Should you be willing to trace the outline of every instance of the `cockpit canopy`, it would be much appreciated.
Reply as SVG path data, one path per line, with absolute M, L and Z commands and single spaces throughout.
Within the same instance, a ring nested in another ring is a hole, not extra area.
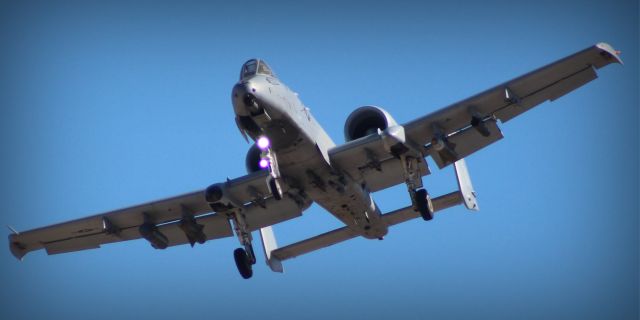
M 242 67 L 240 75 L 240 80 L 244 80 L 252 77 L 257 74 L 265 75 L 275 77 L 275 76 L 271 69 L 263 60 L 257 59 L 251 59 L 246 62 Z

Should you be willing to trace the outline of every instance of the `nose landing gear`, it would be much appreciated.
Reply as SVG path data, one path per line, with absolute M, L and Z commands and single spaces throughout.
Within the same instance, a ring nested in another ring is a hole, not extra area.
M 275 200 L 279 201 L 283 198 L 282 178 L 280 172 L 276 155 L 271 149 L 270 143 L 269 139 L 265 136 L 258 138 L 256 143 L 262 151 L 261 156 L 261 161 L 265 161 L 265 165 L 266 166 L 261 165 L 262 168 L 266 167 L 269 171 L 269 176 L 266 181 L 268 189 L 273 196 Z

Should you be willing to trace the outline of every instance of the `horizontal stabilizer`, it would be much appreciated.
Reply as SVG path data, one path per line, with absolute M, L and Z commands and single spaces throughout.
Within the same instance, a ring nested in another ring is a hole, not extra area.
M 278 259 L 279 262 L 321 249 L 359 236 L 357 233 L 347 227 L 343 227 L 281 248 L 272 251 L 272 256 Z M 422 216 L 411 206 L 407 207 L 393 211 L 382 216 L 385 222 L 390 226 L 411 220 Z M 439 211 L 464 203 L 460 192 L 456 191 L 451 193 L 441 196 L 432 199 L 435 212 Z

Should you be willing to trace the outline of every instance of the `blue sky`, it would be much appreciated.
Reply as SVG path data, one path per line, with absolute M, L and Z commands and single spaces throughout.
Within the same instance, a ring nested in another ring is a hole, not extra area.
M 637 319 L 638 315 L 638 179 L 638 73 L 638 1 L 516 1 L 469 3 L 455 1 L 428 3 L 394 1 L 364 2 L 294 2 L 275 4 L 266 1 L 229 3 L 135 1 L 103 4 L 79 2 L 0 2 L 0 142 L 2 146 L 2 223 L 25 230 L 203 188 L 212 183 L 243 174 L 247 146 L 235 127 L 229 93 L 243 62 L 252 57 L 264 58 L 287 85 L 294 89 L 336 142 L 341 142 L 343 121 L 358 105 L 380 105 L 403 123 L 604 40 L 623 52 L 624 66 L 614 65 L 601 70 L 597 80 L 552 103 L 546 103 L 502 127 L 505 139 L 467 158 L 482 211 L 472 214 L 461 208 L 448 209 L 431 222 L 417 220 L 392 228 L 385 241 L 354 240 L 286 262 L 284 275 L 271 273 L 260 256 L 251 281 L 240 279 L 231 256 L 238 243 L 234 237 L 191 248 L 187 245 L 158 252 L 142 240 L 109 245 L 97 250 L 49 257 L 44 252 L 30 253 L 22 263 L 15 260 L 6 246 L 0 246 L 2 273 L 0 319 L 225 318 L 235 317 L 271 319 L 380 318 L 593 318 Z M 315 205 L 301 218 L 275 227 L 279 243 L 287 244 L 339 227 L 338 221 Z M 433 195 L 451 192 L 456 187 L 451 168 L 440 171 L 432 164 L 433 174 L 423 179 Z M 386 212 L 409 204 L 404 185 L 374 195 Z

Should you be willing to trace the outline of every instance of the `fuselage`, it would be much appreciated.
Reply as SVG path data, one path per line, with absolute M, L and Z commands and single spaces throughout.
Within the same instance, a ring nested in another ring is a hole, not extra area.
M 249 60 L 243 67 L 240 80 L 232 89 L 232 101 L 238 126 L 242 134 L 256 141 L 261 137 L 267 137 L 271 143 L 271 152 L 276 155 L 278 168 L 284 182 L 284 191 L 309 198 L 331 213 L 357 233 L 367 238 L 382 238 L 387 232 L 387 226 L 381 218 L 381 213 L 365 186 L 357 183 L 350 177 L 331 165 L 329 150 L 335 146 L 334 142 L 314 118 L 310 111 L 300 100 L 297 94 L 290 89 L 273 74 L 262 60 Z

